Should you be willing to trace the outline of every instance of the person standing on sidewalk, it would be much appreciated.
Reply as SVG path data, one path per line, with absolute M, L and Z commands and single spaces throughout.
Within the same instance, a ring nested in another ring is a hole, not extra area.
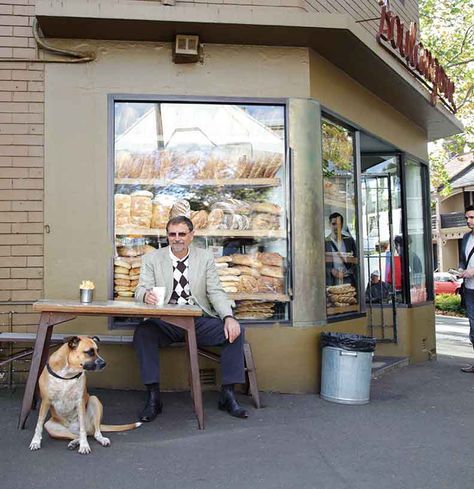
M 464 279 L 465 295 L 465 303 L 470 326 L 469 337 L 474 349 L 474 205 L 470 205 L 465 210 L 465 219 L 470 231 L 463 236 L 461 248 L 460 261 L 460 268 L 464 271 L 459 275 Z M 474 373 L 474 364 L 461 368 L 462 372 Z

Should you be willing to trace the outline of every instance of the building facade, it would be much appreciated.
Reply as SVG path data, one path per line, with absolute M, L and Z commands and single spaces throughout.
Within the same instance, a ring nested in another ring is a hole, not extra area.
M 320 331 L 342 331 L 377 336 L 377 354 L 408 357 L 413 362 L 428 359 L 435 350 L 427 142 L 461 130 L 455 117 L 416 77 L 390 43 L 390 22 L 406 30 L 418 19 L 417 1 L 391 2 L 393 14 L 368 1 L 352 2 L 166 2 L 135 0 L 104 0 L 98 2 L 39 0 L 33 5 L 5 3 L 2 72 L 2 209 L 2 309 L 12 321 L 2 325 L 3 330 L 34 332 L 36 319 L 29 303 L 39 298 L 76 298 L 81 280 L 94 280 L 96 299 L 131 300 L 139 273 L 141 255 L 166 244 L 163 226 L 170 214 L 187 213 L 196 224 L 196 245 L 210 248 L 230 272 L 221 274 L 227 290 L 236 301 L 236 314 L 245 325 L 257 365 L 260 389 L 287 392 L 319 391 Z M 103 346 L 111 368 L 93 380 L 99 385 L 114 387 L 139 387 L 138 371 L 130 345 Z M 131 335 L 132 321 L 81 319 L 69 324 L 63 331 L 104 335 Z M 185 388 L 187 377 L 177 350 L 163 351 L 163 387 L 174 389 Z M 377 303 L 365 294 L 374 270 L 390 285 L 389 297 Z
M 471 152 L 446 162 L 446 168 L 450 181 L 451 190 L 448 195 L 442 195 L 440 188 L 432 200 L 436 203 L 433 209 L 433 243 L 435 268 L 441 271 L 446 271 L 450 268 L 458 268 L 462 237 L 468 230 L 464 216 L 464 209 L 470 205 L 474 205 L 474 156 Z

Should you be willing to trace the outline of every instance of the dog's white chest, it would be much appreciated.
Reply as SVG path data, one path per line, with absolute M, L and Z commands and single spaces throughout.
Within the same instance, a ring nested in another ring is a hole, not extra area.
M 82 376 L 77 379 L 69 380 L 64 380 L 53 378 L 49 378 L 49 399 L 57 414 L 69 422 L 74 422 L 78 416 L 77 409 L 82 399 L 84 391 L 84 376 Z

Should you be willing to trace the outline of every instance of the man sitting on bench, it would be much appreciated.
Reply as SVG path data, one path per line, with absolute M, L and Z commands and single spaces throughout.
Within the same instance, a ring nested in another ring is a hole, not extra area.
M 218 403 L 219 410 L 227 410 L 233 417 L 246 418 L 249 414 L 237 402 L 234 391 L 234 384 L 244 382 L 245 378 L 243 344 L 244 346 L 244 330 L 233 316 L 232 309 L 233 301 L 228 298 L 221 285 L 212 253 L 191 244 L 194 237 L 192 221 L 184 216 L 176 216 L 169 221 L 166 228 L 169 246 L 149 253 L 143 257 L 139 282 L 135 294 L 135 301 L 156 304 L 159 298 L 153 293 L 152 287 L 166 287 L 165 303 L 176 304 L 191 304 L 199 306 L 204 312 L 204 316 L 195 319 L 195 327 L 198 346 L 209 346 L 222 345 L 221 366 L 222 386 Z M 160 393 L 159 347 L 164 347 L 176 342 L 183 342 L 185 331 L 159 319 L 148 319 L 137 325 L 134 335 L 134 345 L 138 358 L 142 380 L 147 389 L 147 399 L 146 404 L 138 419 L 143 422 L 151 422 L 162 410 L 162 403 Z

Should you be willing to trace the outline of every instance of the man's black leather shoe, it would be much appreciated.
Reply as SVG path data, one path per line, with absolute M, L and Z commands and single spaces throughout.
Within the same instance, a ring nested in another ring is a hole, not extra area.
M 248 418 L 248 412 L 243 408 L 239 405 L 235 397 L 235 394 L 232 388 L 223 387 L 220 393 L 218 404 L 218 408 L 221 410 L 225 410 L 235 417 L 240 418 Z
M 150 422 L 154 420 L 160 413 L 161 415 L 163 405 L 160 398 L 160 390 L 149 390 L 148 393 L 148 398 L 145 406 L 143 410 L 139 416 L 139 421 L 144 422 Z
M 474 373 L 474 364 L 466 367 L 461 368 L 462 373 L 463 372 L 470 373 Z

